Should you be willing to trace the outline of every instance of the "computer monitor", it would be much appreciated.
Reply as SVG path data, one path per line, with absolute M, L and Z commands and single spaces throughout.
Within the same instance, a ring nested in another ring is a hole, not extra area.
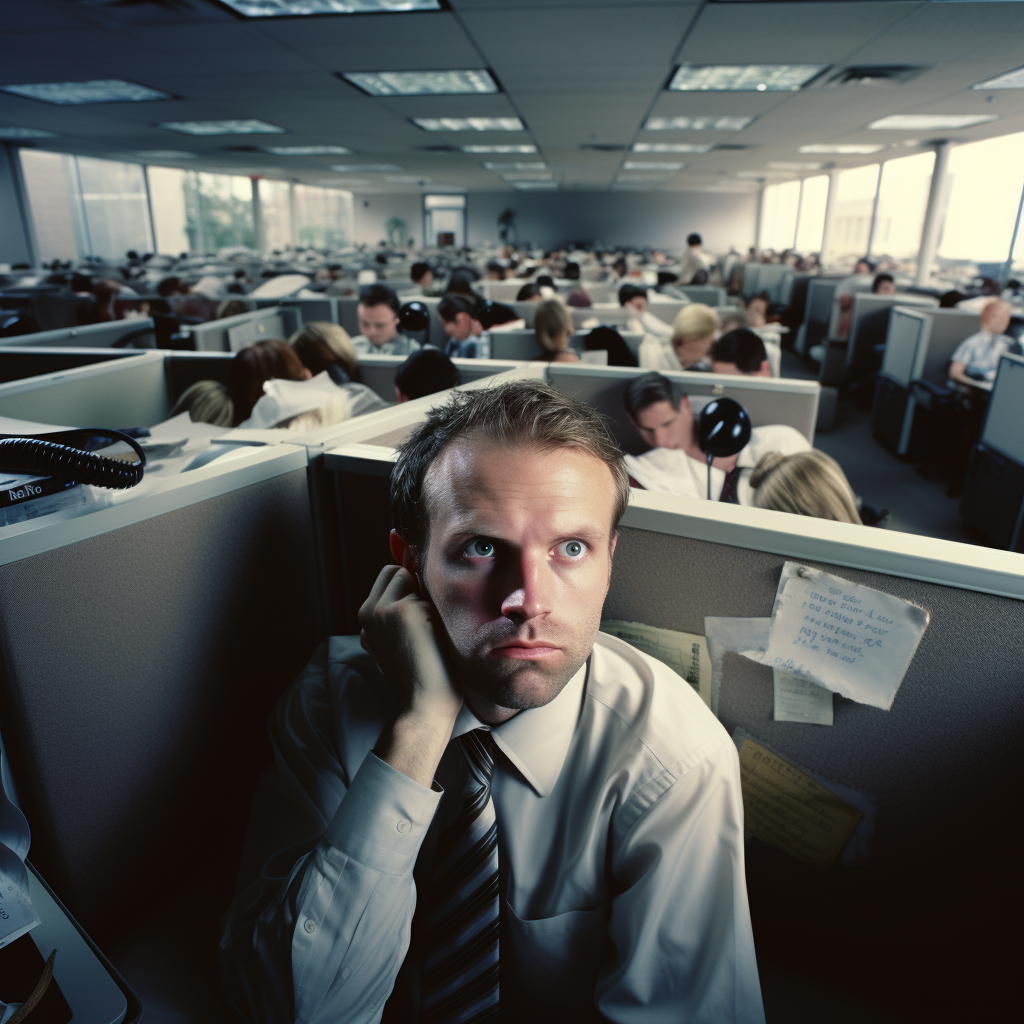
M 197 351 L 237 351 L 259 341 L 272 339 L 285 340 L 301 326 L 302 318 L 300 311 L 295 307 L 276 306 L 204 323 L 190 328 L 194 346 Z
M 1024 358 L 1004 355 L 1000 361 L 992 391 L 980 443 L 1024 466 Z

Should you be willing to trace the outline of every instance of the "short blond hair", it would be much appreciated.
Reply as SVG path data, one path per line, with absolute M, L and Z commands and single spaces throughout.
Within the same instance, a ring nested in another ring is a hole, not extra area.
M 557 337 L 564 332 L 570 338 L 573 333 L 573 325 L 571 313 L 563 301 L 557 297 L 542 302 L 537 306 L 534 317 L 534 328 L 536 336 L 542 347 L 549 352 L 558 351 L 556 344 Z
M 753 503 L 755 507 L 861 525 L 854 494 L 839 464 L 823 452 L 814 449 L 786 456 L 771 452 L 761 458 L 751 474 L 750 483 L 755 492 Z
M 717 332 L 720 328 L 720 320 L 715 310 L 703 304 L 693 303 L 682 308 L 674 320 L 673 327 L 672 341 L 673 345 L 702 339 Z
M 357 356 L 349 334 L 340 325 L 330 322 L 312 321 L 307 323 L 287 340 L 299 357 L 302 363 L 314 376 L 327 369 L 331 364 L 339 363 L 351 378 L 355 375 Z

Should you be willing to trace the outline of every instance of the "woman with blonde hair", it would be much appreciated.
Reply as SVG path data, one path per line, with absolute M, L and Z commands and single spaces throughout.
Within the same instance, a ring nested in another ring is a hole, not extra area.
M 314 376 L 326 370 L 335 382 L 341 384 L 357 379 L 357 355 L 349 334 L 340 325 L 330 322 L 312 321 L 307 323 L 287 340 L 303 364 Z M 343 371 L 344 379 L 336 372 L 339 368 Z
M 754 507 L 861 525 L 862 521 L 858 511 L 856 498 L 841 468 L 835 460 L 819 450 L 811 450 L 785 456 L 772 452 L 762 457 L 756 465 L 750 478 L 750 484 L 754 490 Z
M 579 360 L 577 353 L 568 346 L 574 331 L 574 327 L 570 311 L 563 301 L 556 298 L 540 302 L 535 310 L 534 325 L 535 334 L 544 352 L 540 358 L 551 362 L 575 362 Z
M 714 309 L 699 303 L 693 303 L 680 310 L 673 323 L 671 339 L 667 344 L 649 335 L 645 337 L 639 351 L 640 366 L 645 369 L 660 370 L 710 370 L 710 363 L 705 359 L 720 329 L 720 320 Z

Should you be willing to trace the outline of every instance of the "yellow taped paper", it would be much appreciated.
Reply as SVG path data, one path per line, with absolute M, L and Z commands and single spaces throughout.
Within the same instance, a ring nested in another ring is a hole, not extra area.
M 620 638 L 644 653 L 664 663 L 689 683 L 709 707 L 711 702 L 711 664 L 704 636 L 649 626 L 640 623 L 607 619 L 601 623 L 601 631 Z
M 863 815 L 860 811 L 838 797 L 816 781 L 756 743 L 745 739 L 740 751 L 741 780 L 746 833 L 778 848 L 806 863 L 823 868 L 830 866 L 839 854 Z

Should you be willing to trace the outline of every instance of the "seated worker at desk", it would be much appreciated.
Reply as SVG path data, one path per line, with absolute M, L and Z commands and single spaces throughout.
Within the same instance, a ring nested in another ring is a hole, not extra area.
M 479 311 L 480 301 L 460 294 L 447 294 L 438 302 L 437 313 L 445 333 L 449 339 L 445 352 L 451 358 L 490 358 L 490 338 L 479 319 Z
M 628 330 L 652 336 L 655 340 L 664 343 L 670 342 L 672 335 L 672 326 L 663 321 L 649 310 L 647 289 L 631 284 L 624 284 L 619 288 L 618 297 L 620 305 L 630 316 L 626 326 Z
M 628 486 L 620 452 L 597 411 L 534 380 L 454 394 L 403 445 L 392 478 L 393 564 L 382 570 L 359 614 L 363 639 L 336 637 L 324 644 L 281 701 L 269 725 L 275 753 L 274 778 L 254 804 L 246 863 L 257 846 L 268 858 L 228 911 L 221 943 L 223 975 L 235 1006 L 258 1024 L 508 1020 L 764 1022 L 744 878 L 743 817 L 736 746 L 693 689 L 667 667 L 598 630 Z
M 357 355 L 407 355 L 421 347 L 420 343 L 399 332 L 399 301 L 395 292 L 385 285 L 375 284 L 365 287 L 360 293 L 357 308 L 357 317 L 360 334 L 351 339 Z
M 1009 325 L 1012 313 L 1010 304 L 1000 299 L 991 299 L 981 310 L 981 330 L 963 341 L 953 353 L 948 373 L 949 380 L 957 384 L 971 386 L 977 380 L 993 381 L 995 376 L 1001 356 L 1009 352 L 1020 353 L 1020 346 L 1014 339 L 1004 333 Z
M 765 344 L 758 334 L 748 328 L 738 327 L 724 333 L 712 344 L 709 354 L 712 372 L 723 374 L 770 377 L 773 373 Z
M 625 462 L 632 482 L 645 489 L 673 493 L 695 498 L 707 498 L 708 465 L 697 439 L 696 419 L 689 400 L 679 386 L 659 373 L 653 372 L 634 379 L 626 388 L 624 399 L 630 421 L 651 450 L 639 456 L 625 455 Z M 745 505 L 754 505 L 754 494 L 750 484 L 751 472 L 768 451 L 787 455 L 812 448 L 805 437 L 793 428 L 785 425 L 766 425 L 753 428 L 751 439 L 738 455 L 714 459 L 711 469 L 711 493 L 716 500 Z

